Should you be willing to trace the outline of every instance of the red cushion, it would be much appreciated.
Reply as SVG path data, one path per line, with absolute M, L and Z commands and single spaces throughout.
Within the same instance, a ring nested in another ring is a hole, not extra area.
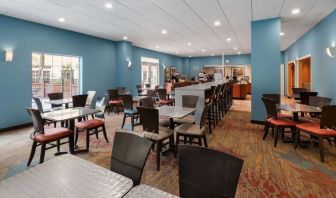
M 267 121 L 268 122 L 273 125 L 281 126 L 286 127 L 288 127 L 295 126 L 297 123 L 291 120 L 284 119 L 278 118 L 279 119 L 272 118 L 268 118 Z
M 299 121 L 301 122 L 308 123 L 316 123 L 320 124 L 320 120 L 315 118 L 307 117 L 299 117 Z
M 297 129 L 313 134 L 324 136 L 336 136 L 336 130 L 332 129 L 321 129 L 320 127 L 320 123 L 301 123 L 303 124 L 298 124 L 296 125 Z
M 38 142 L 49 142 L 64 138 L 72 134 L 72 131 L 70 129 L 66 128 L 49 128 L 51 129 L 46 129 L 44 132 L 44 134 L 39 134 L 35 135 L 33 139 Z
M 159 103 L 165 104 L 172 103 L 174 102 L 170 100 L 159 100 Z
M 82 121 L 84 122 L 79 122 L 75 124 L 75 127 L 82 129 L 87 129 L 94 128 L 104 125 L 104 121 L 103 120 L 93 119 L 89 119 L 91 120 Z
M 279 113 L 278 112 L 277 117 L 280 118 L 293 119 L 293 116 L 291 115 Z
M 122 104 L 122 100 L 111 100 L 110 99 L 109 104 Z

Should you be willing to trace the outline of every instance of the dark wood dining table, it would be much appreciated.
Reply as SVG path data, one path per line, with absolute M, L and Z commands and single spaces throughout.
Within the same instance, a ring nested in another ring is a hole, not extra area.
M 285 111 L 290 112 L 293 114 L 293 120 L 295 121 L 299 121 L 298 113 L 321 113 L 322 109 L 319 107 L 318 107 L 307 105 L 296 103 L 292 103 L 294 104 L 277 104 L 277 110 L 281 110 Z

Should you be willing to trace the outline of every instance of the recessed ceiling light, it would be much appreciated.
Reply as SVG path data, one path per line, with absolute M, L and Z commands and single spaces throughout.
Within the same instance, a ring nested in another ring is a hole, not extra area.
M 229 42 L 231 41 L 231 38 L 229 38 L 225 39 Z
M 189 56 L 190 59 L 192 56 Z
M 174 52 L 177 54 L 178 54 L 178 52 Z
M 59 18 L 58 21 L 61 22 L 65 22 L 65 19 L 63 18 Z
M 234 50 L 237 50 L 238 48 L 239 47 L 234 47 Z
M 159 46 L 156 46 L 156 49 L 159 49 Z
M 105 2 L 105 7 L 109 9 L 111 9 L 113 7 L 112 4 L 113 3 L 108 2 L 106 4 Z
M 297 9 L 294 9 L 290 12 L 294 15 L 299 14 L 300 13 L 300 9 L 296 8 Z
M 191 43 L 186 43 L 190 46 L 191 46 Z
M 129 38 L 126 36 L 124 36 L 123 39 L 126 40 Z
M 167 30 L 162 30 L 161 33 L 163 34 L 167 34 Z
M 282 32 L 281 31 L 280 36 L 284 36 L 284 32 Z
M 200 51 L 204 52 L 207 50 L 203 49 Z
M 238 52 L 238 54 L 241 54 L 241 52 Z
M 220 26 L 221 25 L 220 21 L 215 21 L 214 24 L 214 26 Z
M 211 56 L 214 56 L 216 54 L 212 53 Z

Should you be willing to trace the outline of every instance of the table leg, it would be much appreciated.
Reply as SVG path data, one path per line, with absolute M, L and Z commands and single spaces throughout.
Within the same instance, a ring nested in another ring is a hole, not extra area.
M 293 120 L 297 122 L 299 121 L 298 114 L 298 112 L 293 112 Z
M 169 118 L 169 128 L 173 130 L 174 130 L 174 123 L 173 118 Z

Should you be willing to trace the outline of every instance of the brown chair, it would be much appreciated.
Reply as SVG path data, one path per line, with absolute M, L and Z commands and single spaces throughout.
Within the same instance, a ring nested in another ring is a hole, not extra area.
M 336 113 L 336 105 L 329 105 L 331 106 L 326 106 L 322 107 L 321 119 L 320 123 L 301 123 L 296 125 L 295 139 L 295 143 L 294 148 L 296 149 L 300 141 L 300 131 L 305 132 L 310 134 L 311 136 L 311 140 L 315 142 L 318 142 L 319 146 L 320 156 L 321 161 L 324 162 L 324 149 L 323 142 L 324 144 L 324 139 L 334 138 L 335 145 L 336 143 L 336 121 L 335 117 Z
M 155 104 L 152 99 L 153 98 L 147 97 L 140 100 L 140 107 L 149 108 L 153 108 L 151 109 L 155 108 Z M 169 127 L 170 126 L 170 122 L 169 119 L 162 118 L 162 120 L 160 117 L 159 122 L 159 126 L 165 127 Z
M 42 118 L 39 110 L 35 109 L 27 108 L 28 113 L 30 116 L 32 120 L 34 128 L 34 130 L 30 137 L 33 141 L 31 152 L 28 161 L 27 166 L 29 166 L 34 156 L 35 152 L 37 146 L 41 146 L 41 151 L 39 164 L 43 163 L 46 150 L 59 146 L 59 144 L 55 145 L 54 144 L 49 147 L 46 146 L 52 142 L 59 141 L 66 138 L 68 139 L 69 147 L 69 151 L 72 155 L 74 153 L 73 134 L 73 133 L 70 129 L 66 128 L 58 128 L 44 129 L 44 122 Z M 65 144 L 66 142 L 62 143 L 60 144 Z
M 187 145 L 179 145 L 179 154 L 178 158 L 179 168 L 179 185 L 180 197 L 187 198 L 225 198 L 227 197 L 234 198 L 244 160 L 229 154 L 209 148 Z
M 150 88 L 152 86 L 149 84 L 145 84 L 146 89 L 147 88 Z
M 115 172 L 124 176 L 133 180 L 133 186 L 139 185 L 144 167 L 149 153 L 153 143 L 147 139 L 146 139 L 134 134 L 122 132 L 117 131 L 115 134 L 112 152 L 111 161 L 111 171 Z
M 267 117 L 266 117 L 264 133 L 263 140 L 266 138 L 269 130 L 269 126 L 271 126 L 275 128 L 274 141 L 274 147 L 278 146 L 277 145 L 279 131 L 284 139 L 284 137 L 285 129 L 289 128 L 291 133 L 294 134 L 296 122 L 293 121 L 288 119 L 278 117 L 278 113 L 276 107 L 276 102 L 270 99 L 265 98 L 261 98 L 265 106 L 267 113 Z
M 158 172 L 160 169 L 160 156 L 162 148 L 166 145 L 169 144 L 170 150 L 172 150 L 174 154 L 175 155 L 176 155 L 175 151 L 174 140 L 174 131 L 166 127 L 163 127 L 159 126 L 159 113 L 158 109 L 147 108 L 137 107 L 138 111 L 140 114 L 140 121 L 143 126 L 144 136 L 146 138 L 150 140 L 155 143 L 156 149 L 156 156 L 157 168 Z M 165 140 L 169 140 L 168 142 L 164 143 Z
M 138 96 L 143 96 L 147 94 L 143 94 L 142 85 L 136 85 L 137 93 L 138 91 Z
M 317 107 L 321 107 L 330 105 L 330 104 L 332 100 L 333 99 L 325 97 L 313 96 L 309 96 L 309 105 Z
M 262 94 L 262 97 L 265 98 L 273 100 L 276 104 L 280 104 L 281 102 L 281 98 L 280 94 Z
M 108 141 L 109 143 L 108 138 L 106 132 L 105 123 L 103 119 L 91 119 L 89 120 L 85 120 L 81 122 L 77 122 L 75 125 L 75 130 L 76 134 L 75 145 L 76 145 L 78 140 L 79 134 L 79 132 L 86 131 L 86 150 L 89 151 L 90 140 L 90 136 L 95 134 L 98 140 L 98 132 L 103 132 L 104 137 L 107 143 Z M 105 103 L 100 105 L 102 106 L 106 106 L 107 100 L 103 99 L 103 101 L 101 102 Z
M 185 123 L 175 128 L 176 136 L 176 146 L 179 144 L 181 135 L 183 138 L 184 136 L 184 143 L 185 145 L 188 137 L 190 144 L 194 143 L 192 139 L 196 139 L 199 141 L 197 142 L 201 147 L 202 145 L 202 138 L 205 147 L 208 147 L 206 137 L 206 133 L 208 129 L 208 127 L 206 124 L 206 119 L 208 110 L 211 106 L 209 104 L 204 107 L 204 109 L 198 109 L 203 112 L 202 113 L 200 118 L 199 119 L 196 113 L 195 124 Z
M 159 98 L 159 103 L 160 107 L 162 105 L 173 105 L 174 103 L 174 101 L 170 99 L 169 100 L 169 95 L 167 94 L 166 89 L 163 88 L 163 89 L 160 88 L 155 90 L 157 91 Z
M 318 92 L 301 92 L 299 93 L 300 97 L 300 103 L 302 104 L 309 105 L 309 100 L 310 96 L 317 96 L 318 94 Z
M 80 107 L 84 107 L 86 106 L 86 102 L 87 100 L 88 94 L 83 94 L 81 95 L 76 95 L 72 96 L 72 98 L 73 108 Z
M 121 108 L 122 110 L 122 101 L 119 97 L 118 90 L 116 89 L 110 89 L 109 91 L 108 89 L 109 101 L 109 102 L 107 106 L 108 110 L 108 116 L 112 110 L 113 111 L 114 108 L 117 108 L 117 112 L 119 116 L 119 112 Z
M 88 95 L 87 98 L 86 103 L 86 107 L 88 107 L 92 108 L 93 106 L 94 98 L 96 94 L 96 91 L 88 91 L 87 94 Z
M 132 95 L 123 95 L 121 96 L 123 103 L 124 114 L 121 128 L 123 128 L 127 117 L 130 117 L 131 119 L 132 132 L 134 130 L 134 126 L 139 125 L 140 124 L 135 122 L 138 121 L 139 115 L 139 114 L 136 108 L 133 107 L 133 100 Z
M 63 99 L 63 93 L 49 93 L 47 94 L 49 99 L 52 100 L 58 100 Z M 62 105 L 59 105 L 51 104 L 51 107 L 54 108 L 62 107 Z
M 182 95 L 182 107 L 192 108 L 196 108 L 196 107 L 198 100 L 199 97 L 198 96 L 190 95 Z M 175 119 L 174 118 L 174 123 L 179 125 L 182 124 L 187 123 L 192 124 L 196 121 L 195 120 L 193 115 L 189 115 L 183 118 Z
M 305 88 L 292 88 L 293 96 L 294 99 L 296 100 L 300 100 L 300 92 L 305 92 L 309 91 Z

